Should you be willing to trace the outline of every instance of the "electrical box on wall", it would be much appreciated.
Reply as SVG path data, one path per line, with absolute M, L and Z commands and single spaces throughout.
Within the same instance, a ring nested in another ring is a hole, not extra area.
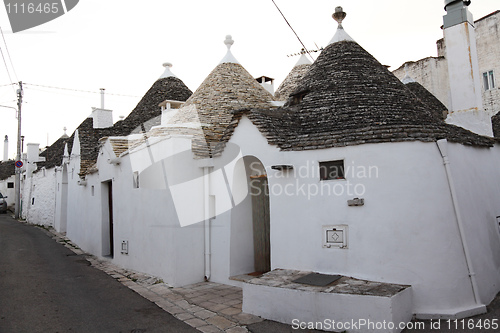
M 128 254 L 128 241 L 125 240 L 121 242 L 121 253 L 124 254 Z
M 323 226 L 322 228 L 323 248 L 333 248 L 348 249 L 348 225 L 329 225 L 327 226 Z

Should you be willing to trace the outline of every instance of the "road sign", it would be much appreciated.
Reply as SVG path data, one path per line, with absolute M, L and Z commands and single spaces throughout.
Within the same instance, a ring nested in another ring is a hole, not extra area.
M 21 168 L 23 166 L 23 162 L 21 161 L 17 161 L 16 160 L 15 165 L 17 168 Z

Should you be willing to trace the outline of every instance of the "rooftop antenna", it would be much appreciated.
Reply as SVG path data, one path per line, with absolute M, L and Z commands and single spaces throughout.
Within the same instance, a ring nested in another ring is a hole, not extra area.
M 287 57 L 302 56 L 300 55 L 306 54 L 306 53 L 310 55 L 310 53 L 321 52 L 323 49 L 323 47 L 320 48 L 315 50 L 305 50 L 303 47 L 299 53 L 294 53 L 287 55 Z

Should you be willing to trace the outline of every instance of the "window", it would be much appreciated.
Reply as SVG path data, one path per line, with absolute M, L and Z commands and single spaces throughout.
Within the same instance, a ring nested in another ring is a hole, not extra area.
M 345 179 L 344 172 L 344 160 L 337 160 L 335 161 L 319 162 L 320 180 L 328 180 L 341 179 Z
M 483 79 L 484 89 L 485 91 L 490 90 L 495 88 L 495 86 L 494 73 L 493 70 L 486 72 L 483 73 Z
M 300 104 L 304 98 L 309 92 L 310 91 L 305 91 L 298 93 L 291 96 L 292 98 L 292 102 L 291 100 L 290 106 L 292 106 Z
M 14 182 L 8 182 L 7 184 L 7 188 L 14 188 Z

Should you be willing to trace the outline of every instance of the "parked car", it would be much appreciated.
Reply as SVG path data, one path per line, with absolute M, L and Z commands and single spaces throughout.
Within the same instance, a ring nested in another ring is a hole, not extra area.
M 4 197 L 0 192 L 0 213 L 6 213 L 7 211 L 7 202 L 6 200 L 7 196 Z

